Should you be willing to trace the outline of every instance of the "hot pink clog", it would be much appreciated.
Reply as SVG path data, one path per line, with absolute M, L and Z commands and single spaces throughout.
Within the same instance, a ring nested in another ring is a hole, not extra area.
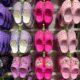
M 40 31 L 36 32 L 35 37 L 35 45 L 37 52 L 42 52 L 44 49 L 44 32 L 42 30 L 38 30 Z
M 53 69 L 53 62 L 51 57 L 45 57 L 45 70 L 44 68 L 45 72 L 44 70 L 44 76 L 46 80 L 51 80 Z
M 42 1 L 38 1 L 35 7 L 34 11 L 34 15 L 37 22 L 37 23 L 42 24 L 43 22 L 43 17 L 44 7 L 44 3 Z
M 53 33 L 48 30 L 46 30 L 44 34 L 45 42 L 45 52 L 49 53 L 53 48 Z
M 37 77 L 38 80 L 42 80 L 44 76 L 43 70 L 44 72 L 44 65 L 43 67 L 44 61 L 42 57 L 38 57 L 35 62 L 35 73 Z
M 44 15 L 44 21 L 46 25 L 50 25 L 53 19 L 53 15 L 54 7 L 52 2 L 51 1 L 47 1 L 45 2 Z

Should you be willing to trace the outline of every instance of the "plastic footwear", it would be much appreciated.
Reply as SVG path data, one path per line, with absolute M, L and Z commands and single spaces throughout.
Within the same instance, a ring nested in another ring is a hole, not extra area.
M 63 53 L 67 53 L 68 51 L 68 43 L 67 39 L 68 41 L 67 32 L 65 30 L 61 30 L 61 31 L 57 33 L 57 38 L 61 52 Z
M 4 36 L 4 32 L 0 31 L 0 54 L 1 54 L 3 46 L 4 40 L 3 42 L 4 39 L 3 34 Z
M 71 1 L 69 0 L 65 0 L 62 5 L 59 12 L 60 13 L 63 20 L 61 20 L 67 24 L 73 23 L 72 22 L 72 14 Z
M 53 33 L 47 30 L 46 30 L 44 34 L 45 36 L 44 35 L 45 39 L 45 52 L 49 53 L 49 51 L 50 53 L 53 48 Z
M 26 53 L 31 49 L 32 37 L 29 32 L 27 32 L 24 30 L 22 30 L 19 43 L 19 51 L 22 53 Z
M 11 72 L 14 78 L 18 78 L 19 76 L 19 71 L 20 59 L 19 57 L 14 57 L 11 67 Z
M 3 47 L 1 48 L 3 48 L 1 52 L 3 56 L 4 55 L 7 55 L 5 54 L 7 49 L 8 48 L 10 48 L 8 46 L 10 43 L 11 36 L 9 32 L 3 32 Z
M 77 78 L 79 74 L 79 60 L 76 58 L 72 57 L 71 60 L 71 77 L 73 80 Z
M 42 52 L 44 49 L 44 32 L 40 30 L 37 32 L 36 31 L 35 38 L 35 45 L 37 52 Z
M 21 2 L 18 2 L 14 4 L 13 9 L 14 10 L 13 13 L 14 19 L 17 24 L 21 23 L 22 19 L 21 12 L 22 7 Z
M 45 69 L 44 73 L 45 75 L 44 76 L 46 80 L 51 80 L 53 69 L 53 62 L 51 58 L 52 57 L 46 57 L 44 61 L 45 61 Z
M 0 32 L 0 40 L 1 38 L 0 45 L 1 43 L 0 49 L 0 53 L 1 51 L 0 55 L 3 55 L 5 51 L 6 47 L 5 47 L 8 41 L 7 41 L 6 37 L 6 33 L 1 31 Z
M 6 21 L 4 22 L 8 23 L 4 26 L 6 28 L 4 29 L 10 30 L 13 26 L 14 20 L 13 16 L 10 12 L 10 11 L 6 9 Z
M 20 78 L 24 78 L 28 75 L 30 66 L 31 66 L 31 56 L 29 54 L 28 56 L 22 57 L 20 63 L 19 71 L 20 75 Z
M 38 1 L 35 7 L 34 11 L 34 15 L 37 22 L 37 23 L 42 24 L 43 22 L 43 17 L 44 7 L 44 3 L 42 1 Z
M 12 31 L 10 44 L 12 52 L 13 53 L 15 53 L 15 55 L 18 51 L 18 46 L 19 34 L 18 30 L 14 31 L 16 30 Z
M 37 77 L 38 80 L 42 80 L 44 76 L 43 70 L 44 72 L 44 65 L 43 67 L 44 61 L 42 57 L 38 57 L 35 62 L 35 73 Z
M 70 76 L 70 59 L 67 57 L 61 57 L 59 60 L 59 64 L 61 69 L 61 73 L 64 79 L 68 79 Z
M 69 49 L 70 53 L 72 53 L 76 52 L 76 48 L 78 44 L 78 42 L 75 31 L 71 30 L 69 30 L 68 33 L 68 39 Z
M 53 19 L 53 13 L 54 9 L 53 4 L 51 1 L 47 1 L 45 2 L 44 15 L 44 20 L 46 25 L 50 25 Z
M 31 4 L 26 1 L 25 3 L 24 1 L 23 8 L 23 21 L 26 25 L 27 27 L 27 23 L 28 25 L 31 21 L 30 22 L 32 15 L 31 17 L 32 13 L 32 9 Z
M 2 26 L 4 24 L 5 20 L 5 15 L 6 11 L 3 5 L 0 3 L 0 8 L 1 6 L 0 13 L 0 26 Z
M 77 24 L 80 22 L 80 1 L 76 0 L 73 0 L 72 5 L 72 9 L 73 17 L 73 21 L 76 25 Z

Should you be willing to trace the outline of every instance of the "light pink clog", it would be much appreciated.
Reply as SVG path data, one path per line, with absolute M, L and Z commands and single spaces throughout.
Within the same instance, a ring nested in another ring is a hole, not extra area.
M 61 30 L 59 33 L 58 31 L 57 38 L 61 52 L 63 53 L 67 53 L 68 51 L 68 44 L 67 40 L 68 40 L 67 36 L 67 32 L 65 30 Z
M 73 80 L 77 78 L 79 74 L 79 60 L 77 58 L 73 57 L 71 59 L 71 77 Z
M 72 12 L 71 8 L 72 10 L 71 5 L 71 1 L 69 0 L 65 0 L 62 4 L 62 5 L 59 12 L 60 13 L 63 20 L 61 21 L 63 21 L 67 24 L 73 23 L 72 22 Z
M 71 30 L 69 30 L 68 33 L 68 41 L 69 49 L 70 53 L 72 53 L 76 52 L 76 48 L 78 44 L 78 42 L 75 31 Z
M 80 22 L 80 1 L 78 0 L 73 0 L 72 5 L 72 9 L 73 17 L 73 21 L 76 25 L 77 24 Z
M 61 73 L 64 79 L 68 79 L 70 76 L 70 59 L 67 57 L 61 57 L 59 60 L 59 64 L 61 69 Z

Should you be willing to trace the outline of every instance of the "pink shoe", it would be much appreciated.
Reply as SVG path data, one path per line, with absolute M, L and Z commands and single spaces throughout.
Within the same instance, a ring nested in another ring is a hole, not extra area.
M 36 60 L 35 65 L 35 73 L 38 79 L 38 80 L 42 80 L 44 76 L 43 72 L 44 68 L 43 63 L 44 65 L 44 61 L 42 57 L 38 57 Z
M 28 75 L 31 65 L 31 56 L 29 54 L 28 56 L 22 57 L 20 63 L 19 74 L 20 72 L 20 78 L 24 78 Z
M 77 24 L 80 22 L 80 1 L 76 0 L 73 0 L 72 7 L 73 19 L 74 23 Z
M 79 60 L 76 58 L 72 57 L 71 60 L 71 77 L 73 80 L 76 79 L 79 73 Z
M 68 79 L 70 76 L 70 59 L 67 57 L 61 57 L 59 60 L 59 64 L 61 68 L 61 73 L 64 79 Z
M 19 57 L 14 57 L 11 67 L 11 71 L 12 75 L 14 78 L 18 78 L 19 76 L 19 71 L 20 59 Z
M 42 1 L 38 1 L 35 7 L 34 11 L 34 15 L 37 22 L 37 23 L 42 24 L 43 22 L 43 17 L 44 7 L 44 3 Z
M 72 22 L 72 14 L 71 5 L 71 1 L 69 0 L 65 0 L 62 5 L 59 12 L 60 13 L 63 20 L 61 20 L 67 24 L 73 23 Z
M 76 49 L 78 42 L 75 31 L 71 30 L 69 30 L 68 33 L 68 39 L 69 49 L 70 53 L 72 53 L 76 52 Z
M 47 1 L 45 2 L 44 15 L 44 20 L 46 25 L 50 25 L 53 19 L 53 9 L 54 11 L 53 3 L 51 1 Z
M 43 31 L 39 30 L 40 31 L 36 32 L 35 37 L 35 45 L 37 52 L 42 52 L 44 49 L 44 36 L 42 35 L 44 35 Z
M 68 44 L 67 40 L 68 40 L 67 36 L 67 32 L 65 30 L 61 30 L 57 35 L 57 39 L 60 47 L 60 49 L 62 53 L 67 53 L 68 51 Z
M 53 48 L 53 33 L 48 30 L 45 31 L 45 37 L 44 35 L 45 39 L 45 50 L 48 54 Z
M 45 74 L 44 72 L 45 75 L 44 76 L 46 80 L 51 80 L 53 69 L 53 62 L 51 58 L 52 57 L 46 57 L 45 60 L 45 72 L 44 70 Z

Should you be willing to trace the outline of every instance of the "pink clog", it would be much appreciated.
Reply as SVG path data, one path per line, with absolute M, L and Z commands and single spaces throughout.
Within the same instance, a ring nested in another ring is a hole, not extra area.
M 40 30 L 37 32 L 36 31 L 35 38 L 35 45 L 37 52 L 42 52 L 44 49 L 44 32 Z
M 45 42 L 45 52 L 49 53 L 53 48 L 53 33 L 48 30 L 46 30 L 44 34 Z
M 73 22 L 76 24 L 78 24 L 80 21 L 80 1 L 76 0 L 73 0 L 72 7 L 73 18 Z
M 45 57 L 45 70 L 44 68 L 45 72 L 44 70 L 44 76 L 46 80 L 51 80 L 53 69 L 53 62 L 51 57 Z
M 18 78 L 19 76 L 19 71 L 20 59 L 19 57 L 14 57 L 11 67 L 11 71 L 13 78 Z
M 62 20 L 62 23 L 61 23 L 62 26 L 64 23 L 69 24 L 72 23 L 72 10 L 71 10 L 72 8 L 71 8 L 71 1 L 70 0 L 66 0 L 63 3 L 59 11 L 59 13 L 61 16 L 63 20 Z M 63 22 L 65 22 L 63 23 Z
M 79 73 L 79 60 L 76 58 L 72 57 L 71 60 L 71 77 L 73 80 L 77 78 Z
M 63 53 L 67 53 L 68 51 L 68 44 L 67 40 L 68 40 L 67 36 L 67 32 L 65 30 L 61 30 L 59 33 L 58 31 L 57 38 L 61 52 Z
M 31 67 L 31 56 L 29 54 L 28 56 L 22 57 L 20 63 L 19 71 L 20 75 L 20 78 L 24 78 L 28 75 L 30 67 Z
M 38 80 L 42 80 L 44 76 L 43 69 L 44 71 L 44 65 L 43 67 L 44 61 L 42 57 L 38 57 L 35 62 L 35 73 L 37 77 Z
M 44 3 L 42 1 L 38 1 L 35 7 L 34 11 L 34 15 L 37 22 L 37 23 L 42 24 L 43 22 L 43 17 L 44 7 Z
M 68 79 L 70 76 L 70 59 L 67 57 L 61 57 L 59 60 L 59 64 L 61 69 L 61 73 L 64 79 Z
M 70 53 L 72 53 L 76 52 L 76 48 L 78 44 L 78 42 L 75 31 L 71 30 L 69 30 L 68 33 L 68 41 L 69 49 Z
M 54 9 L 53 4 L 51 1 L 47 1 L 45 2 L 44 15 L 44 20 L 46 25 L 50 25 L 53 19 L 53 13 Z

